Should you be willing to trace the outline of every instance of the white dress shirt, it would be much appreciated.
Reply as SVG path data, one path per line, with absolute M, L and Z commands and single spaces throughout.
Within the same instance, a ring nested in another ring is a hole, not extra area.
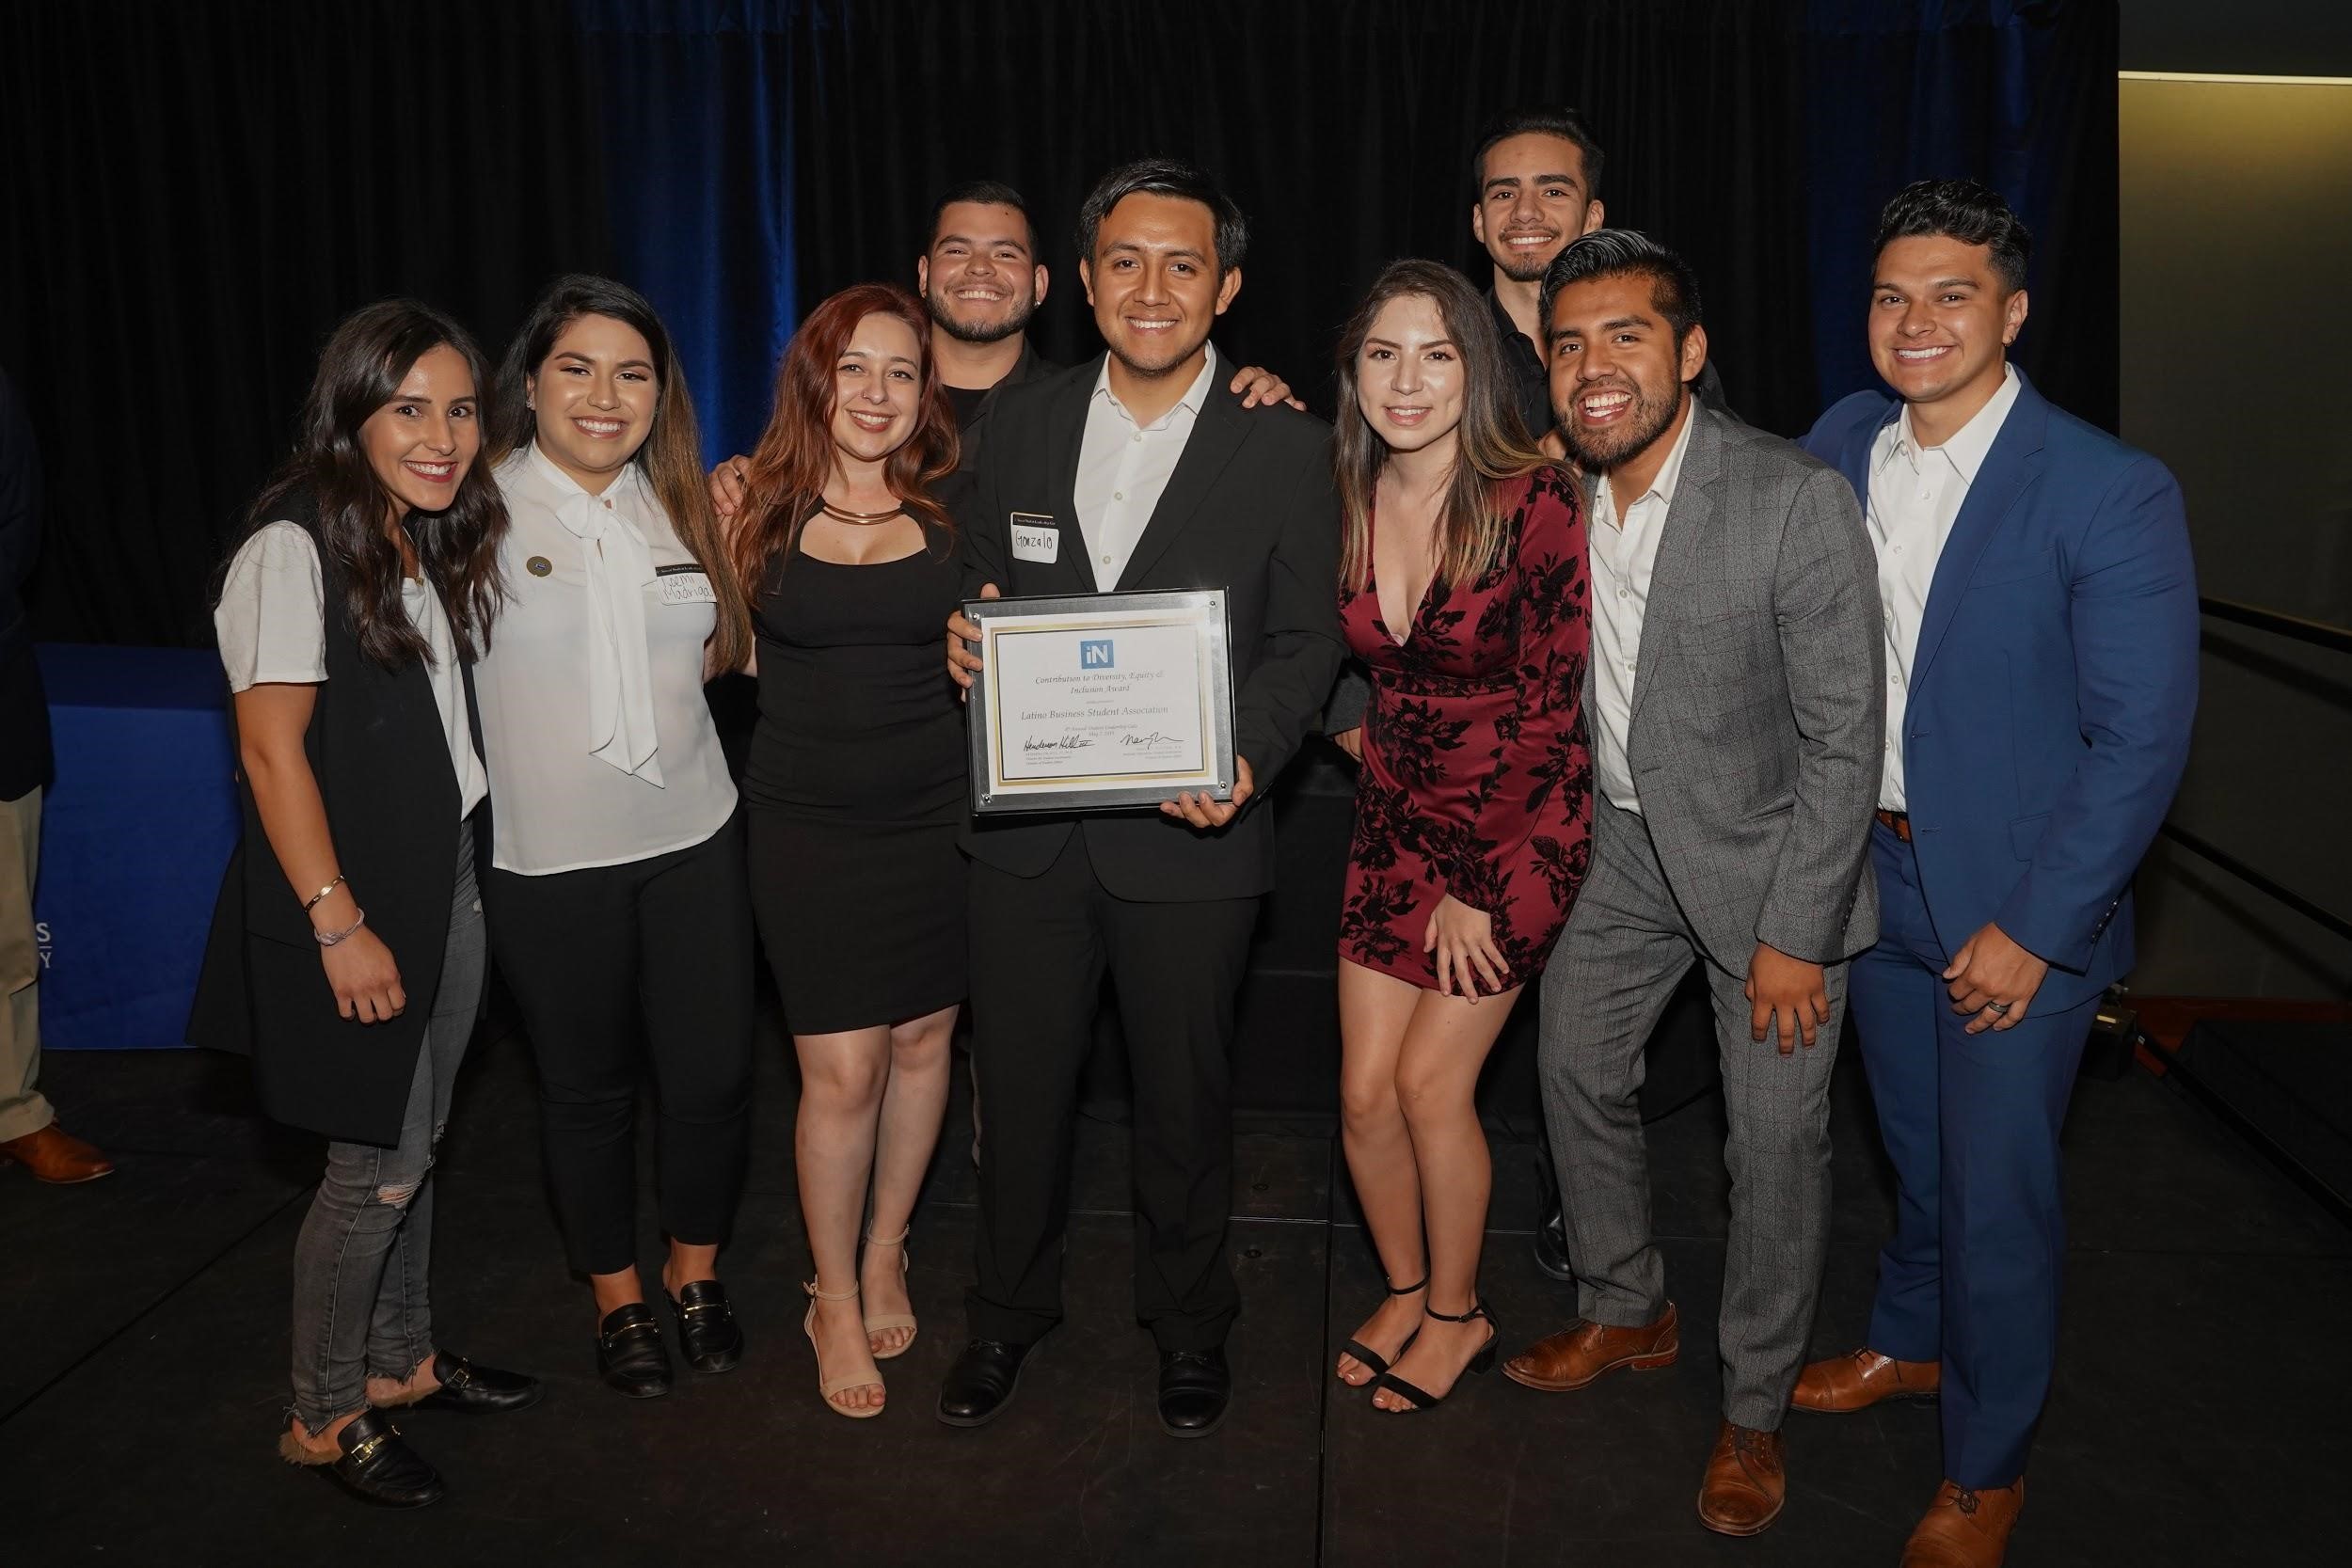
M 1597 722 L 1594 727 L 1596 784 L 1605 799 L 1621 809 L 1638 813 L 1641 808 L 1627 757 L 1637 660 L 1657 551 L 1697 415 L 1694 403 L 1685 414 L 1682 429 L 1648 488 L 1619 517 L 1613 489 L 1605 473 L 1597 482 L 1588 534 L 1593 595 L 1592 660 Z
M 325 660 L 325 595 L 323 572 L 313 536 L 298 523 L 281 519 L 258 530 L 242 545 L 231 561 L 214 616 L 222 662 L 232 693 L 264 683 L 321 684 L 329 678 Z M 439 594 L 423 579 L 402 577 L 402 609 L 428 645 L 428 674 L 460 799 L 459 818 L 469 816 L 489 789 L 484 765 L 474 747 L 453 630 Z
M 1110 388 L 1107 354 L 1089 404 L 1075 477 L 1074 499 L 1080 528 L 1097 587 L 1106 592 L 1115 590 L 1141 534 L 1152 516 L 1184 450 L 1218 371 L 1218 357 L 1213 348 L 1205 352 L 1203 367 L 1175 405 L 1149 425 L 1139 426 Z
M 717 618 L 712 586 L 634 463 L 593 497 L 533 446 L 509 456 L 495 474 L 511 516 L 500 559 L 508 596 L 474 676 L 489 773 L 498 797 L 492 863 L 499 870 L 538 875 L 631 863 L 701 843 L 727 821 L 738 800 L 703 690 L 705 646 Z
M 2014 367 L 2006 367 L 2003 385 L 1973 418 L 1940 447 L 1923 447 L 1916 441 L 1908 407 L 1875 436 L 1870 458 L 1867 519 L 1876 551 L 1883 613 L 1887 680 L 1881 808 L 1907 812 L 1902 739 L 1909 685 L 1925 608 L 1940 555 L 1976 476 L 2018 396 L 2020 382 Z

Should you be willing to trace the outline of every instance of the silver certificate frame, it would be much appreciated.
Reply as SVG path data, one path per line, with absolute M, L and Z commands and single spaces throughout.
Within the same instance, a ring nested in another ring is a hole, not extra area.
M 1192 590 L 967 600 L 963 612 L 978 626 L 982 668 L 969 692 L 971 808 L 979 815 L 1108 810 L 1157 805 L 1184 791 L 1230 800 L 1235 775 L 1230 620 L 1225 590 Z

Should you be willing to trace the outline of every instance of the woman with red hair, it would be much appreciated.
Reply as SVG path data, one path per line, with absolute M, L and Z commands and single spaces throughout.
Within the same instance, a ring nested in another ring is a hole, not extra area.
M 820 1395 L 851 1418 L 880 1415 L 885 1395 L 877 1361 L 903 1354 L 914 1338 L 903 1242 L 949 1096 L 949 1034 L 965 990 L 964 864 L 955 841 L 965 814 L 965 740 L 959 705 L 938 657 L 938 628 L 961 598 L 955 529 L 931 489 L 957 467 L 957 431 L 931 361 L 923 307 L 898 286 L 866 283 L 834 295 L 809 315 L 782 357 L 771 420 L 755 451 L 730 548 L 739 579 L 755 596 L 759 712 L 745 779 L 755 909 L 803 1076 L 795 1138 L 800 1192 L 815 1268 L 805 1328 L 817 1353 Z M 874 1198 L 863 1265 L 857 1243 L 870 1179 Z

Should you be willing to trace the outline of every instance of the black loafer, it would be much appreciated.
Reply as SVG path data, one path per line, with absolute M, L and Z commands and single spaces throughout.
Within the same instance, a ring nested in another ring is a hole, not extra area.
M 1557 1282 L 1572 1284 L 1576 1281 L 1566 1238 L 1564 1206 L 1557 1181 L 1549 1140 L 1540 1137 L 1533 1147 L 1542 1207 L 1542 1218 L 1533 1240 L 1534 1261 L 1540 1272 Z
M 659 1397 L 670 1391 L 674 1373 L 652 1310 L 643 1303 L 630 1303 L 615 1309 L 602 1320 L 597 1344 L 598 1370 L 605 1383 L 626 1396 L 640 1399 Z
M 987 1423 L 1002 1412 L 1014 1393 L 1031 1346 L 974 1338 L 960 1354 L 943 1382 L 937 1411 L 939 1420 L 951 1426 L 975 1427 Z
M 1555 1281 L 1572 1285 L 1576 1280 L 1565 1235 L 1564 1212 L 1555 1199 L 1535 1233 L 1533 1245 L 1534 1259 L 1538 1270 Z
M 1163 1430 L 1170 1436 L 1183 1438 L 1202 1437 L 1215 1431 L 1224 1418 L 1231 1402 L 1232 1376 L 1222 1346 L 1201 1351 L 1172 1351 L 1160 1354 L 1158 1409 Z
M 545 1391 L 541 1381 L 524 1374 L 476 1365 L 462 1356 L 446 1352 L 436 1353 L 433 1371 L 440 1386 L 413 1407 L 420 1409 L 452 1410 L 470 1414 L 501 1413 L 524 1409 L 539 1402 Z
M 701 1373 L 731 1372 L 740 1362 L 745 1339 L 734 1317 L 723 1285 L 714 1279 L 688 1283 L 669 1301 L 677 1322 L 682 1353 L 689 1366 Z
M 375 1506 L 407 1509 L 421 1508 L 439 1501 L 446 1493 L 440 1477 L 405 1440 L 382 1410 L 364 1410 L 337 1435 L 342 1453 L 323 1470 L 358 1498 Z

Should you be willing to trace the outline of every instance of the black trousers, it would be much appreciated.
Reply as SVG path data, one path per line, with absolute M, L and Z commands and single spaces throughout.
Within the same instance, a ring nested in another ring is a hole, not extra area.
M 673 1240 L 693 1245 L 723 1243 L 739 1196 L 749 1136 L 755 945 L 740 811 L 703 844 L 636 863 L 541 876 L 493 871 L 485 882 L 493 955 L 522 1014 L 539 1066 L 542 1134 L 546 1167 L 571 1265 L 585 1274 L 613 1274 L 636 1263 L 635 1100 L 649 1058 L 659 1105 L 659 1198 L 663 1227 Z
M 1060 1273 L 1075 1101 L 1104 974 L 1111 975 L 1128 1048 L 1134 1099 L 1135 1294 L 1136 1312 L 1163 1351 L 1213 1348 L 1223 1342 L 1240 1305 L 1225 1247 L 1232 1183 L 1231 1055 L 1235 1005 L 1260 898 L 1151 903 L 1115 899 L 1100 886 L 1079 831 L 1045 874 L 1026 879 L 976 863 L 969 888 L 974 1063 L 986 1128 L 980 1149 L 977 1282 L 967 1297 L 967 1328 L 977 1338 L 1032 1343 L 1061 1319 Z

